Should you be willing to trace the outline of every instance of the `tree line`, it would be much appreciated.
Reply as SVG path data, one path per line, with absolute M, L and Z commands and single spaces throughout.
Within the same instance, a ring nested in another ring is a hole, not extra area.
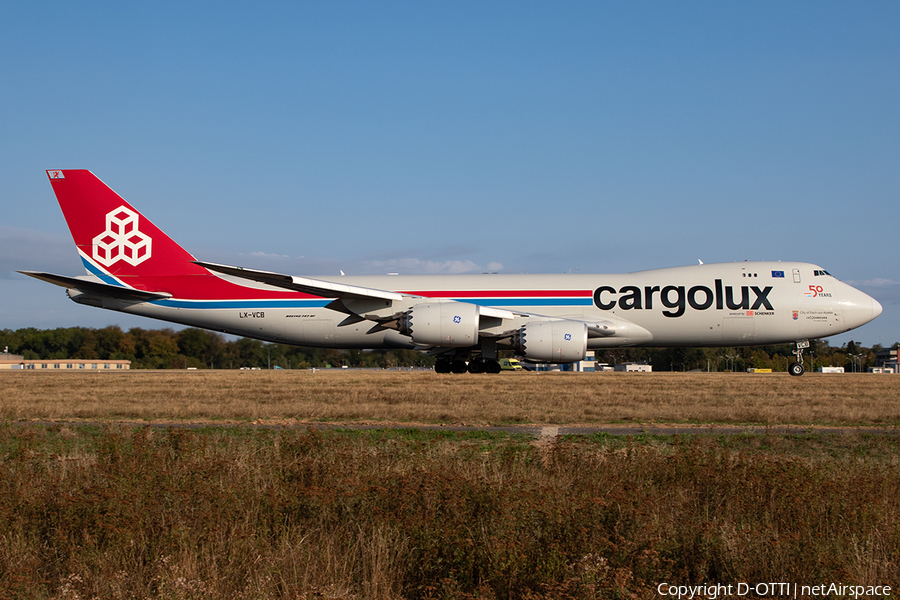
M 352 367 L 359 368 L 432 367 L 435 358 L 414 350 L 345 350 L 309 348 L 264 342 L 248 338 L 230 340 L 221 334 L 201 329 L 191 328 L 181 330 L 132 328 L 125 332 L 117 325 L 98 329 L 79 327 L 48 329 L 27 328 L 15 330 L 0 329 L 0 348 L 7 347 L 9 353 L 21 355 L 30 360 L 75 359 L 130 360 L 134 369 L 228 368 L 303 368 Z M 596 351 L 596 360 L 607 363 L 644 362 L 651 364 L 656 371 L 725 370 L 741 371 L 753 367 L 785 371 L 793 358 L 791 344 L 773 346 L 726 348 L 620 348 Z M 811 340 L 810 350 L 805 353 L 806 367 L 811 370 L 823 366 L 843 366 L 847 371 L 864 370 L 875 365 L 876 353 L 884 349 L 879 343 L 868 349 L 852 341 L 839 347 L 831 346 L 827 340 Z
M 611 364 L 627 362 L 641 362 L 651 364 L 654 371 L 689 371 L 693 370 L 708 371 L 744 371 L 750 368 L 771 369 L 776 372 L 785 372 L 791 362 L 795 361 L 793 344 L 765 346 L 699 348 L 693 347 L 653 348 L 621 348 L 596 351 L 597 360 Z M 810 348 L 804 350 L 803 358 L 807 370 L 816 370 L 820 367 L 844 367 L 846 372 L 864 372 L 870 367 L 876 366 L 876 353 L 885 349 L 880 343 L 868 348 L 852 341 L 840 346 L 832 346 L 826 339 L 810 340 Z M 894 343 L 891 348 L 900 347 L 900 343 Z
M 365 351 L 310 348 L 268 343 L 248 338 L 229 340 L 221 334 L 201 329 L 191 328 L 176 331 L 170 328 L 158 329 L 132 328 L 125 332 L 119 326 L 109 326 L 100 329 L 75 327 L 44 330 L 33 328 L 0 330 L 0 349 L 8 347 L 8 353 L 21 355 L 27 360 L 78 359 L 131 360 L 131 368 L 144 369 L 227 368 L 322 368 L 347 366 L 373 368 L 387 368 L 401 366 L 432 366 L 435 360 L 420 352 L 407 350 Z

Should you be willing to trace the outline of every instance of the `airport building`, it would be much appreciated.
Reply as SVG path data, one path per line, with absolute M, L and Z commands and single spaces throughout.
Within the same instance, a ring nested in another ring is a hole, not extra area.
M 637 363 L 629 362 L 627 363 L 622 363 L 614 365 L 614 370 L 618 372 L 652 372 L 652 365 L 644 363 Z
M 592 372 L 604 369 L 598 368 L 594 350 L 587 351 L 584 360 L 571 363 L 536 363 L 528 361 L 523 358 L 519 358 L 520 363 L 533 371 L 546 372 Z
M 878 373 L 890 373 L 895 374 L 900 372 L 900 365 L 898 365 L 898 349 L 888 349 L 876 352 L 875 366 L 869 368 L 869 372 Z
M 43 360 L 26 360 L 23 356 L 6 353 L 0 353 L 0 370 L 19 370 L 66 371 L 89 370 L 99 371 L 122 370 L 130 369 L 131 360 L 65 359 Z

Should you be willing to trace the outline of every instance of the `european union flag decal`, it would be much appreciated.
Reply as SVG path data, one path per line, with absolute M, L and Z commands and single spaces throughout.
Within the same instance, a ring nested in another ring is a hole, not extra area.
M 772 277 L 775 278 L 784 278 L 784 271 L 772 271 Z

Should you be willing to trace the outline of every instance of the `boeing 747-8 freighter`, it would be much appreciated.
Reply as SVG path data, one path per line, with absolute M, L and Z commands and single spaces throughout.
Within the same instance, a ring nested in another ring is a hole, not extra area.
M 88 170 L 52 170 L 47 172 L 88 275 L 75 277 L 28 271 L 21 272 L 65 288 L 70 298 L 79 303 L 272 342 L 317 347 L 370 349 L 409 348 L 437 354 L 437 372 L 499 372 L 498 351 L 508 349 L 530 361 L 564 363 L 582 360 L 589 349 L 640 346 L 740 346 L 796 343 L 798 360 L 788 368 L 793 376 L 804 373 L 800 355 L 810 339 L 840 334 L 869 322 L 883 311 L 877 300 L 838 280 L 818 265 L 793 262 L 748 262 L 696 265 L 619 274 L 508 275 L 502 274 L 435 276 L 302 277 L 198 261 Z

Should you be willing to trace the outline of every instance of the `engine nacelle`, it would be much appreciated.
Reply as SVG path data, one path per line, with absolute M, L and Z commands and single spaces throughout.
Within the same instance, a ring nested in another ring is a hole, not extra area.
M 400 333 L 410 336 L 415 344 L 449 347 L 465 347 L 477 344 L 480 318 L 479 306 L 473 304 L 457 302 L 435 303 L 419 304 L 404 312 L 398 323 Z
M 563 320 L 559 321 L 545 321 L 528 323 L 520 328 L 512 339 L 513 346 L 516 352 L 528 359 L 539 362 L 552 362 L 565 363 L 583 360 L 586 356 L 588 333 L 587 323 L 578 321 Z

